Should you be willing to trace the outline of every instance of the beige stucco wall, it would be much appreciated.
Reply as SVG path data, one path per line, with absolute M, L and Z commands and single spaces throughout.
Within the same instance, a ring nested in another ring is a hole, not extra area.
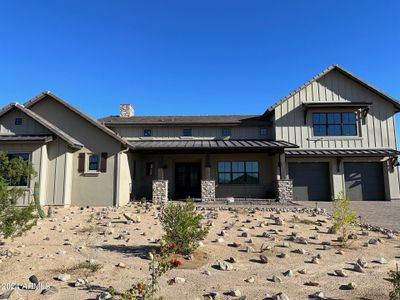
M 34 120 L 32 119 L 22 112 L 20 110 L 14 109 L 1 117 L 0 128 L 0 135 L 6 135 L 8 134 L 17 135 L 21 134 L 26 135 L 36 135 L 51 134 L 49 130 Z M 15 125 L 15 118 L 22 118 L 22 125 Z
M 123 196 L 122 202 L 126 202 L 127 197 L 126 186 L 130 179 L 123 179 L 127 182 L 121 183 L 117 183 L 117 155 L 122 150 L 121 143 L 88 122 L 83 118 L 67 108 L 49 96 L 29 108 L 43 117 L 82 143 L 85 147 L 77 151 L 72 154 L 72 170 L 71 205 L 84 206 L 109 206 L 118 204 L 118 195 Z M 78 157 L 81 152 L 101 155 L 102 152 L 108 152 L 107 167 L 107 172 L 94 174 L 82 173 L 78 173 Z M 123 169 L 124 177 L 129 176 L 129 172 L 126 171 L 126 159 L 123 158 L 120 165 Z M 117 185 L 121 190 L 117 191 Z

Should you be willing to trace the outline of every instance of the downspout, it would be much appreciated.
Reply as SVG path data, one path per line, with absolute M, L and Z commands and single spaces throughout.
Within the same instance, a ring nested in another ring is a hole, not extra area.
M 116 174 L 115 199 L 115 206 L 118 207 L 119 207 L 119 200 L 120 190 L 119 192 L 120 186 L 120 179 L 121 181 L 120 174 L 120 155 L 129 151 L 131 149 L 128 147 L 125 149 L 124 149 L 117 153 L 116 158 Z

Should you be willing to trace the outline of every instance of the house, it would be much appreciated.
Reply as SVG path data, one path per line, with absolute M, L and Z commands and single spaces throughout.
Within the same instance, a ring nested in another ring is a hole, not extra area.
M 293 200 L 327 201 L 342 191 L 352 200 L 400 200 L 398 165 L 394 115 L 400 110 L 400 103 L 338 65 L 332 65 L 259 115 L 181 116 L 135 116 L 132 105 L 120 104 L 120 115 L 96 120 L 78 110 L 50 92 L 43 92 L 23 105 L 14 102 L 0 111 L 0 151 L 5 151 L 12 157 L 19 156 L 32 162 L 38 174 L 25 182 L 26 195 L 21 201 L 22 206 L 30 201 L 34 182 L 39 181 L 41 203 L 45 205 L 114 206 L 124 205 L 131 199 L 145 198 L 160 201 L 190 197 L 204 201 L 233 197 L 237 199 L 275 199 L 281 202 Z

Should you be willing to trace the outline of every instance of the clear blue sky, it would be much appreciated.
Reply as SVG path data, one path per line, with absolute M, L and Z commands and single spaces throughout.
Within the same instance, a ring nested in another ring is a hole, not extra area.
M 400 98 L 400 1 L 238 1 L 234 0 L 192 1 L 188 0 L 96 1 L 16 1 L 0 1 L 0 107 L 12 101 L 24 102 L 44 90 L 50 90 L 92 116 L 97 117 L 118 113 L 118 103 L 133 103 L 138 115 L 201 114 L 257 114 L 331 64 L 338 63 L 396 98 Z

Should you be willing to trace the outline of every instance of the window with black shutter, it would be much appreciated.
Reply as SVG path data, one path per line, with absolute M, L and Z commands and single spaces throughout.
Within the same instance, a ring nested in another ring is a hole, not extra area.
M 101 154 L 100 171 L 100 172 L 104 173 L 107 172 L 107 161 L 108 153 L 106 152 L 102 152 Z

